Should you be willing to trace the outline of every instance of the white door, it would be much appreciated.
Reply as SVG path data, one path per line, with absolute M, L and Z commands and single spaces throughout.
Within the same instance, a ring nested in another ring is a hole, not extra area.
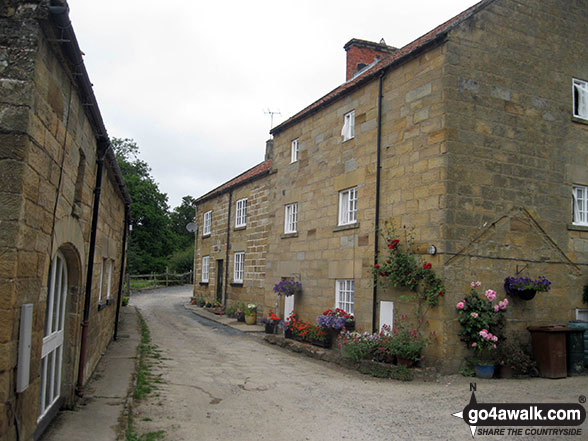
M 388 325 L 392 330 L 394 325 L 394 311 L 393 302 L 387 301 L 380 301 L 380 319 L 379 323 L 381 332 L 383 325 Z
M 64 319 L 67 289 L 67 269 L 66 262 L 62 254 L 58 252 L 53 260 L 50 270 L 49 287 L 46 312 L 44 336 L 42 345 L 41 376 L 39 415 L 39 421 L 57 401 L 60 395 L 61 381 L 61 371 L 63 355 L 64 325 Z
M 294 295 L 289 295 L 291 296 L 285 296 L 284 299 L 284 320 L 288 318 L 294 310 Z

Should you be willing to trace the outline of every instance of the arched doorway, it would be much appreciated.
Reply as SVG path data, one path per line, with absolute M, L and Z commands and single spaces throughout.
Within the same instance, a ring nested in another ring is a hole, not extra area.
M 58 403 L 61 393 L 65 315 L 68 287 L 68 271 L 66 259 L 62 253 L 58 250 L 50 266 L 48 292 L 45 319 L 44 335 L 42 344 L 41 367 L 41 376 L 38 420 L 40 420 L 50 412 Z

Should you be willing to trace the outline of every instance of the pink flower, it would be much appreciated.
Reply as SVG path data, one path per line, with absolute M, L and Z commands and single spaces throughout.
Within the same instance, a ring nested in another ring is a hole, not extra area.
M 464 302 L 459 302 L 458 304 L 457 302 L 456 308 L 460 310 L 462 310 L 465 306 Z
M 475 288 L 475 282 L 471 282 L 471 284 L 470 284 L 472 289 Z
M 496 296 L 496 292 L 493 290 L 489 289 L 487 290 L 486 290 L 485 294 L 488 300 L 491 301 L 495 300 Z
M 500 308 L 499 305 L 494 305 L 494 312 L 498 312 Z
M 481 282 L 480 281 L 476 281 L 475 284 L 476 288 L 477 287 L 481 286 Z
M 475 342 L 473 342 L 472 345 L 472 347 L 475 347 L 473 348 L 477 347 L 477 343 Z
M 495 345 L 494 343 L 492 346 L 493 349 L 496 349 L 497 347 L 496 343 Z
M 508 299 L 504 299 L 503 301 L 499 302 L 499 307 L 501 310 L 505 310 L 506 309 L 509 302 L 508 303 Z
M 498 341 L 498 338 L 495 334 L 492 338 L 493 341 L 496 342 Z
M 477 318 L 478 317 L 478 313 L 474 312 L 473 311 L 470 315 L 474 318 Z
M 488 334 L 486 330 L 485 329 L 481 331 L 480 330 L 479 335 L 482 337 L 486 339 L 488 336 Z

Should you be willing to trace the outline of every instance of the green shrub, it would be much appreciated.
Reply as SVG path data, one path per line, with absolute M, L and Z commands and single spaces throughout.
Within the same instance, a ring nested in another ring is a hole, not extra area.
M 169 262 L 169 267 L 172 272 L 179 273 L 186 273 L 192 271 L 193 267 L 194 257 L 194 249 L 191 245 L 189 248 L 182 250 L 176 252 L 171 255 Z

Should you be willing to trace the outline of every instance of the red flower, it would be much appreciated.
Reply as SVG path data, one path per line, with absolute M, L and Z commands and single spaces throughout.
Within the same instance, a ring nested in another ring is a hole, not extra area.
M 391 249 L 395 249 L 399 243 L 400 242 L 397 238 L 390 243 L 388 244 L 388 248 Z
M 380 267 L 379 263 L 378 265 L 377 263 L 375 266 L 376 269 L 379 269 Z
M 440 291 L 438 295 L 440 296 L 444 296 L 444 292 L 442 291 Z
M 424 264 L 424 269 L 431 269 L 432 265 L 431 263 L 428 263 Z

